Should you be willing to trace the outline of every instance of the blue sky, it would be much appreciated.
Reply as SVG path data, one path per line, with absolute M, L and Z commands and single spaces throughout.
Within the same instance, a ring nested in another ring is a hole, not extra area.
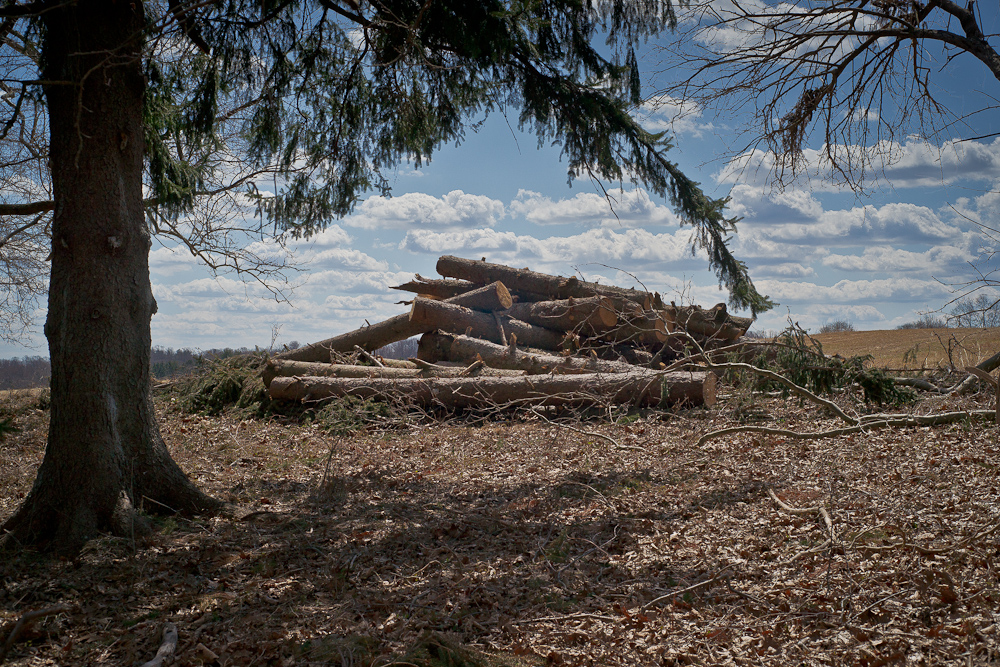
M 275 331 L 277 343 L 316 341 L 406 311 L 397 302 L 408 295 L 388 288 L 420 274 L 434 278 L 437 256 L 452 254 L 627 286 L 640 283 L 672 300 L 711 305 L 726 299 L 702 254 L 689 251 L 690 228 L 681 227 L 668 205 L 631 184 L 605 184 L 614 199 L 614 213 L 598 187 L 586 180 L 569 184 L 557 147 L 539 147 L 535 137 L 517 132 L 498 114 L 458 146 L 444 147 L 419 171 L 405 164 L 393 176 L 393 198 L 369 197 L 351 215 L 307 241 L 288 242 L 287 249 L 300 271 L 290 274 L 289 301 L 279 301 L 261 285 L 228 274 L 214 277 L 184 250 L 154 242 L 150 269 L 159 311 L 151 320 L 154 345 L 199 348 L 269 345 Z M 758 319 L 756 330 L 782 329 L 788 316 L 814 333 L 826 322 L 845 318 L 859 329 L 889 329 L 940 308 L 955 296 L 953 285 L 972 280 L 985 241 L 974 220 L 1000 226 L 1000 138 L 958 143 L 907 138 L 896 147 L 897 159 L 863 196 L 833 184 L 820 169 L 780 190 L 770 181 L 766 154 L 731 159 L 739 147 L 737 132 L 748 120 L 686 107 L 679 118 L 677 106 L 666 100 L 658 111 L 641 114 L 649 126 L 673 131 L 676 146 L 668 155 L 712 195 L 732 197 L 731 212 L 744 218 L 730 247 L 745 261 L 758 288 L 781 305 Z M 979 63 L 959 61 L 936 81 L 959 111 L 985 104 L 983 94 L 997 93 L 997 83 Z M 37 331 L 27 346 L 0 345 L 0 357 L 48 354 L 40 329 L 45 311 L 39 311 Z M 993 113 L 980 115 L 957 136 L 991 132 Z M 257 247 L 263 253 L 284 252 L 271 242 Z M 648 58 L 646 70 L 656 69 L 655 58 Z

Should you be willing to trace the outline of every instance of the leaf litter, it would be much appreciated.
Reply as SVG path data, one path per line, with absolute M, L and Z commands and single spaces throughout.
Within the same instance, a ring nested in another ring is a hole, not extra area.
M 140 665 L 156 656 L 168 622 L 179 632 L 174 665 L 860 665 L 1000 665 L 1000 473 L 1000 431 L 989 421 L 874 431 L 810 442 L 741 432 L 695 446 L 701 434 L 739 423 L 746 402 L 728 398 L 710 410 L 652 412 L 611 423 L 592 420 L 567 427 L 543 418 L 492 420 L 475 425 L 426 422 L 333 436 L 318 424 L 243 417 L 237 411 L 211 417 L 185 413 L 163 396 L 158 401 L 162 432 L 175 458 L 204 490 L 231 503 L 229 515 L 212 518 L 157 518 L 157 533 L 145 543 L 107 537 L 93 541 L 76 561 L 58 561 L 28 553 L 0 555 L 0 634 L 28 612 L 66 604 L 72 611 L 46 616 L 22 633 L 6 657 L 7 665 Z M 17 429 L 0 441 L 0 512 L 8 517 L 28 490 L 43 452 L 46 414 L 29 400 L 6 397 L 5 409 Z M 756 417 L 785 429 L 822 430 L 837 424 L 816 409 L 778 398 L 757 398 Z M 925 399 L 913 409 L 923 412 L 988 408 L 987 397 Z

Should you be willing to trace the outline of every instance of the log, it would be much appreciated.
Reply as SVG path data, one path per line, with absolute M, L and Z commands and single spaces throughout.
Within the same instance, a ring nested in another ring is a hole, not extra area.
M 410 319 L 414 327 L 426 332 L 438 329 L 449 333 L 462 334 L 469 332 L 475 337 L 481 337 L 496 343 L 506 344 L 511 336 L 515 336 L 518 343 L 526 346 L 554 350 L 560 349 L 567 335 L 566 333 L 533 325 L 496 313 L 489 314 L 476 311 L 451 303 L 416 297 L 411 308 Z
M 567 332 L 571 331 L 585 335 L 596 335 L 613 330 L 618 322 L 618 316 L 611 300 L 600 296 L 586 297 L 588 298 L 518 303 L 512 305 L 505 313 L 511 317 L 528 323 L 556 330 Z
M 330 362 L 330 352 L 351 352 L 356 345 L 367 351 L 374 351 L 386 345 L 424 333 L 433 329 L 421 328 L 421 323 L 412 321 L 408 313 L 404 313 L 375 324 L 366 326 L 325 340 L 275 355 L 275 358 L 311 362 Z M 502 283 L 496 282 L 477 289 L 451 298 L 444 302 L 478 308 L 488 311 L 503 310 L 510 306 L 512 301 L 509 291 Z
M 415 279 L 402 285 L 390 287 L 392 289 L 412 292 L 425 297 L 445 300 L 475 290 L 479 285 L 467 281 L 430 279 L 423 278 L 420 274 L 416 274 Z
M 649 310 L 644 312 L 639 316 L 626 320 L 605 334 L 600 339 L 614 343 L 626 343 L 636 345 L 661 347 L 668 337 L 668 322 L 662 315 L 660 311 Z
M 398 379 L 428 377 L 454 377 L 492 375 L 499 376 L 524 375 L 524 371 L 512 371 L 480 365 L 472 371 L 465 367 L 425 365 L 421 366 L 412 362 L 411 368 L 399 368 L 366 366 L 343 364 L 331 364 L 275 359 L 271 359 L 262 374 L 265 386 L 269 386 L 275 377 L 293 377 L 300 376 L 362 378 L 394 378 Z
M 574 406 L 579 407 L 610 404 L 629 404 L 647 407 L 682 403 L 688 405 L 712 405 L 715 401 L 715 375 L 710 372 L 655 373 L 647 370 L 629 373 L 573 375 L 537 375 L 518 377 L 450 378 L 412 379 L 407 380 L 314 377 L 274 378 L 269 388 L 270 398 L 277 400 L 294 400 L 308 402 L 350 395 L 359 397 L 416 404 L 426 408 L 443 407 L 454 409 L 529 406 Z
M 635 368 L 629 364 L 599 359 L 534 353 L 462 335 L 434 332 L 425 334 L 420 339 L 418 355 L 424 359 L 430 361 L 470 362 L 480 359 L 492 368 L 526 371 L 530 374 L 552 373 L 557 374 L 610 373 L 635 372 Z
M 483 261 L 465 259 L 447 255 L 439 258 L 436 267 L 439 274 L 446 277 L 460 279 L 479 284 L 485 284 L 495 281 L 501 281 L 511 290 L 539 295 L 535 300 L 565 299 L 570 297 L 583 298 L 596 295 L 623 298 L 640 304 L 644 310 L 660 306 L 658 295 L 652 295 L 648 292 L 583 281 L 575 277 L 560 277 Z
M 739 317 L 728 314 L 725 303 L 720 303 L 709 309 L 704 309 L 698 306 L 686 306 L 678 307 L 672 304 L 664 309 L 664 315 L 668 322 L 672 322 L 673 326 L 670 331 L 681 329 L 691 334 L 726 341 L 734 341 L 744 335 L 754 321 L 750 318 Z

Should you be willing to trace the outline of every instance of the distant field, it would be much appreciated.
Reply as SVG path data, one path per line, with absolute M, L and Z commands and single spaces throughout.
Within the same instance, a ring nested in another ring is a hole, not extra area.
M 950 349 L 952 362 L 957 367 L 976 364 L 1000 350 L 1000 328 L 979 329 L 971 328 L 947 328 L 943 329 L 914 329 L 823 333 L 813 337 L 823 345 L 824 352 L 846 356 L 870 354 L 874 356 L 874 364 L 879 367 L 894 369 L 930 369 L 948 365 Z

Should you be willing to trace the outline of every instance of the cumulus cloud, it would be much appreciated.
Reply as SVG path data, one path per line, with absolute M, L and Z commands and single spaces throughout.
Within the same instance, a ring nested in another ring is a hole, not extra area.
M 857 304 L 865 302 L 924 302 L 928 300 L 939 300 L 945 298 L 949 292 L 945 286 L 931 278 L 907 277 L 865 280 L 843 280 L 831 285 L 823 285 L 809 282 L 766 279 L 757 282 L 758 289 L 774 298 L 784 306 L 820 304 Z
M 608 197 L 595 193 L 579 193 L 574 198 L 554 200 L 539 193 L 521 189 L 509 207 L 509 212 L 537 225 L 571 224 L 585 226 L 597 226 L 628 227 L 678 225 L 678 219 L 668 207 L 652 201 L 647 192 L 640 188 L 629 190 L 618 188 L 608 190 Z
M 648 130 L 656 132 L 667 131 L 674 135 L 690 135 L 696 138 L 702 137 L 705 132 L 712 132 L 715 128 L 714 123 L 703 121 L 703 109 L 695 102 L 679 99 L 663 94 L 651 98 L 642 105 L 636 115 L 641 124 Z
M 348 245 L 354 241 L 353 237 L 348 233 L 339 225 L 335 224 L 329 226 L 325 229 L 312 235 L 307 239 L 292 242 L 295 247 L 328 247 Z
M 325 295 L 333 293 L 338 294 L 370 294 L 383 296 L 387 294 L 390 287 L 407 281 L 413 278 L 413 272 L 373 271 L 358 271 L 338 269 L 313 272 L 310 276 L 309 280 L 304 289 L 300 290 L 303 296 Z
M 758 279 L 765 278 L 796 278 L 798 279 L 812 277 L 816 276 L 816 271 L 811 267 L 795 262 L 776 262 L 774 263 L 754 264 L 752 272 L 753 277 Z
M 319 269 L 327 270 L 334 269 L 349 269 L 359 271 L 388 271 L 388 263 L 383 260 L 378 260 L 365 253 L 355 249 L 345 248 L 330 248 L 314 252 L 304 253 L 302 257 L 302 265 L 312 271 Z
M 918 139 L 903 142 L 885 141 L 869 146 L 839 146 L 834 149 L 845 157 L 851 153 L 856 161 L 869 160 L 874 167 L 869 172 L 870 180 L 862 185 L 874 187 L 881 183 L 890 183 L 894 189 L 941 186 L 968 181 L 992 181 L 1000 178 L 1000 138 L 991 142 L 959 141 L 948 141 L 938 145 Z M 773 188 L 773 178 L 777 171 L 778 161 L 775 153 L 761 149 L 755 149 L 733 158 L 714 175 L 716 182 L 731 184 L 748 184 L 763 188 Z M 815 192 L 840 192 L 842 178 L 831 170 L 824 148 L 806 148 L 803 152 L 802 171 L 797 178 L 785 184 L 786 190 L 811 190 Z
M 866 247 L 861 255 L 830 254 L 822 260 L 824 266 L 844 271 L 874 273 L 905 272 L 943 275 L 962 268 L 975 258 L 966 248 L 948 245 L 940 245 L 921 252 L 917 252 L 889 246 Z
M 447 252 L 472 256 L 488 255 L 490 261 L 509 262 L 515 265 L 548 266 L 569 266 L 591 262 L 610 264 L 629 270 L 637 266 L 668 264 L 704 267 L 704 258 L 691 258 L 690 247 L 690 230 L 684 229 L 671 233 L 656 234 L 645 229 L 629 229 L 622 231 L 606 228 L 597 228 L 575 235 L 543 238 L 491 230 L 468 230 L 453 232 L 426 232 L 421 230 L 408 232 L 400 247 L 414 252 L 429 253 Z
M 358 206 L 354 213 L 343 221 L 348 226 L 372 230 L 383 229 L 407 229 L 415 227 L 438 229 L 493 227 L 506 212 L 502 202 L 480 195 L 467 194 L 460 190 L 454 190 L 440 198 L 422 193 L 411 193 L 389 198 L 377 196 L 371 197 Z
M 783 192 L 763 191 L 752 186 L 742 184 L 732 188 L 733 212 L 743 217 L 740 231 L 771 242 L 792 242 L 847 246 L 877 243 L 922 244 L 959 243 L 963 237 L 963 230 L 952 221 L 943 219 L 939 213 L 927 207 L 907 202 L 891 202 L 881 206 L 865 205 L 844 209 L 825 210 L 821 202 L 810 193 L 794 190 Z
M 162 277 L 168 277 L 189 270 L 198 266 L 199 262 L 188 250 L 177 247 L 161 247 L 149 252 L 149 267 L 151 275 Z

